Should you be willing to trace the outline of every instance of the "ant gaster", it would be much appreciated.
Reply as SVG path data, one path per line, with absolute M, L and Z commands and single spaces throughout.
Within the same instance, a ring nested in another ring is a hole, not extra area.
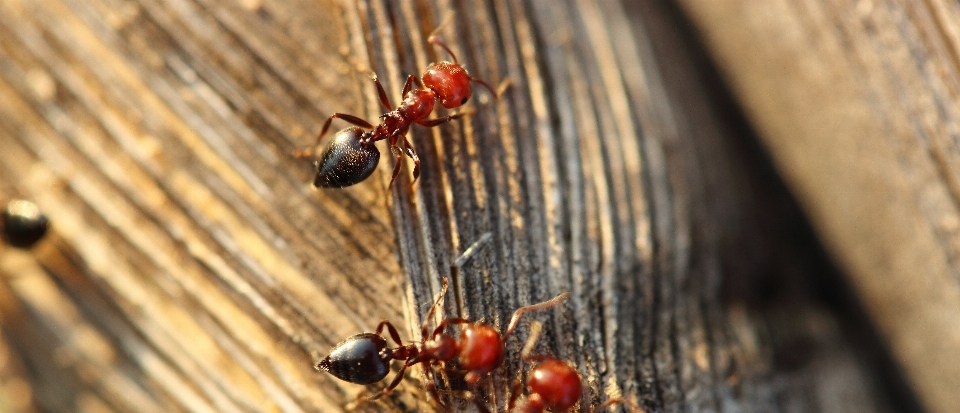
M 501 365 L 504 358 L 504 342 L 515 330 L 522 315 L 528 312 L 552 307 L 561 303 L 569 297 L 569 293 L 563 293 L 548 301 L 519 308 L 513 314 L 505 332 L 501 335 L 493 327 L 481 322 L 474 322 L 461 318 L 448 318 L 441 321 L 431 333 L 428 326 L 447 291 L 447 280 L 444 279 L 442 289 L 421 327 L 423 342 L 403 344 L 395 327 L 387 320 L 379 322 L 375 334 L 365 333 L 355 335 L 338 344 L 329 355 L 317 364 L 316 368 L 327 372 L 342 380 L 359 384 L 368 384 L 380 381 L 389 373 L 389 365 L 392 360 L 405 361 L 395 378 L 385 389 L 369 399 L 373 400 L 387 394 L 399 385 L 405 371 L 408 367 L 418 364 L 436 365 L 441 368 L 446 368 L 445 362 L 453 362 L 466 373 L 465 380 L 469 383 L 474 383 L 487 373 Z M 431 396 L 439 402 L 439 396 L 434 386 L 434 370 L 424 367 Z M 448 326 L 466 324 L 458 337 L 444 332 Z M 383 334 L 384 327 L 398 347 L 389 348 Z
M 541 328 L 540 323 L 535 321 L 531 326 L 531 334 L 521 352 L 521 357 L 523 361 L 536 363 L 534 367 L 528 374 L 526 385 L 529 393 L 521 399 L 521 392 L 522 382 L 518 380 L 513 384 L 508 406 L 509 413 L 541 413 L 547 410 L 554 412 L 565 412 L 577 404 L 581 399 L 583 388 L 581 377 L 577 371 L 568 363 L 551 356 L 530 354 L 538 338 Z M 590 408 L 589 412 L 595 412 L 617 404 L 624 404 L 637 412 L 645 412 L 645 410 L 622 398 L 606 401 L 595 410 Z
M 9 245 L 19 248 L 29 248 L 38 242 L 46 233 L 48 228 L 49 222 L 46 216 L 40 212 L 39 208 L 35 203 L 25 200 L 12 200 L 7 205 L 2 214 L 2 226 L 3 238 Z
M 496 98 L 498 94 L 485 81 L 473 77 L 460 65 L 456 56 L 446 44 L 438 38 L 438 32 L 444 27 L 443 23 L 429 36 L 428 42 L 441 48 L 451 55 L 453 62 L 443 61 L 431 64 L 420 76 L 409 75 L 402 90 L 403 102 L 394 109 L 381 83 L 374 73 L 373 78 L 377 88 L 380 102 L 387 112 L 380 116 L 381 123 L 375 126 L 362 118 L 342 113 L 335 113 L 326 120 L 312 148 L 316 148 L 328 130 L 333 119 L 341 119 L 355 126 L 340 130 L 315 162 L 316 173 L 313 185 L 317 187 L 347 187 L 363 181 L 375 170 L 380 158 L 380 154 L 374 143 L 381 140 L 387 140 L 396 162 L 390 184 L 399 176 L 403 153 L 414 161 L 413 180 L 419 177 L 419 158 L 405 136 L 411 125 L 415 123 L 427 127 L 434 127 L 463 116 L 467 111 L 432 119 L 426 119 L 432 112 L 437 101 L 447 109 L 457 108 L 467 103 L 472 94 L 471 81 L 486 87 Z M 295 155 L 302 158 L 313 157 L 313 149 L 295 151 Z

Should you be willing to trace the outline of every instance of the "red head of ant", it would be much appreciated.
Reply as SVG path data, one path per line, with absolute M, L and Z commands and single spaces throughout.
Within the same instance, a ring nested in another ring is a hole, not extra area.
M 341 119 L 356 126 L 342 129 L 320 155 L 316 161 L 315 187 L 347 187 L 363 181 L 373 173 L 380 159 L 380 153 L 373 143 L 386 139 L 396 161 L 390 185 L 400 173 L 401 157 L 405 154 L 414 161 L 414 181 L 419 177 L 419 158 L 405 136 L 411 125 L 418 124 L 427 127 L 434 127 L 463 116 L 465 112 L 433 119 L 426 119 L 432 112 L 437 101 L 447 109 L 457 108 L 467 103 L 472 94 L 471 82 L 476 82 L 487 88 L 496 98 L 497 94 L 485 81 L 473 77 L 460 65 L 455 54 L 437 36 L 443 24 L 428 37 L 428 42 L 441 48 L 451 55 L 454 62 L 443 61 L 431 64 L 419 78 L 413 75 L 408 76 L 402 92 L 403 100 L 399 106 L 394 109 L 378 77 L 373 76 L 381 104 L 388 111 L 381 116 L 381 122 L 376 126 L 361 118 L 349 114 L 337 113 L 330 116 L 323 126 L 313 147 L 317 147 L 330 126 L 333 119 Z M 313 157 L 313 149 L 295 151 L 295 155 L 302 158 Z
M 518 381 L 512 386 L 511 397 L 509 401 L 508 408 L 511 413 L 541 413 L 547 410 L 554 412 L 565 412 L 577 404 L 581 399 L 583 388 L 581 377 L 574 367 L 567 363 L 552 356 L 536 355 L 530 354 L 538 338 L 541 328 L 540 323 L 534 322 L 531 326 L 531 334 L 522 350 L 521 355 L 522 360 L 536 363 L 533 369 L 529 372 L 526 384 L 528 395 L 520 399 L 522 383 Z M 625 404 L 638 413 L 646 411 L 621 397 L 606 402 L 591 412 L 599 411 L 616 404 Z
M 501 365 L 504 357 L 504 342 L 516 328 L 521 316 L 527 312 L 556 306 L 568 298 L 570 293 L 565 293 L 547 301 L 517 309 L 511 318 L 508 328 L 502 335 L 489 325 L 460 318 L 448 318 L 440 322 L 431 334 L 428 325 L 447 290 L 447 281 L 445 278 L 442 289 L 421 327 L 424 342 L 403 344 L 394 326 L 386 320 L 379 323 L 376 334 L 364 333 L 353 336 L 338 344 L 329 355 L 317 364 L 316 368 L 327 372 L 342 380 L 359 384 L 368 384 L 380 381 L 388 374 L 390 361 L 397 360 L 405 361 L 395 378 L 385 389 L 369 399 L 373 400 L 387 394 L 398 386 L 406 369 L 416 364 L 435 365 L 441 368 L 447 368 L 445 363 L 453 361 L 466 373 L 465 380 L 469 383 L 474 383 L 485 374 Z M 425 368 L 430 395 L 436 400 L 440 399 L 434 386 L 433 369 Z M 459 336 L 450 335 L 445 331 L 448 326 L 470 324 L 463 328 Z M 385 327 L 398 347 L 390 349 L 381 333 Z

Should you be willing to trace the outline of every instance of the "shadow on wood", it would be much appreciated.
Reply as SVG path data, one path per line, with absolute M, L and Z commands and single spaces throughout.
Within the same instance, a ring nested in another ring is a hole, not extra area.
M 488 231 L 494 238 L 453 279 L 444 312 L 502 326 L 515 308 L 571 291 L 569 305 L 533 316 L 545 324 L 538 351 L 575 363 L 583 377 L 591 407 L 621 395 L 650 411 L 887 411 L 870 382 L 876 372 L 863 368 L 842 336 L 837 318 L 796 281 L 825 267 L 801 262 L 789 249 L 819 252 L 812 239 L 770 236 L 804 223 L 776 178 L 727 134 L 745 133 L 726 124 L 718 107 L 678 102 L 717 92 L 704 85 L 688 55 L 662 52 L 687 46 L 655 8 L 626 7 L 614 1 L 550 2 L 492 0 L 488 2 L 346 1 L 259 3 L 46 0 L 3 4 L 0 14 L 0 195 L 33 198 L 52 219 L 52 235 L 28 254 L 5 249 L 0 257 L 0 313 L 5 343 L 20 365 L 8 375 L 28 380 L 36 408 L 45 411 L 336 411 L 375 389 L 347 384 L 311 368 L 337 342 L 387 319 L 407 327 L 402 338 L 412 340 L 454 257 Z M 442 34 L 474 77 L 513 83 L 499 101 L 478 90 L 471 115 L 434 129 L 414 127 L 409 135 L 423 161 L 421 178 L 411 185 L 408 168 L 391 190 L 386 187 L 393 165 L 385 160 L 370 180 L 344 190 L 312 190 L 311 166 L 293 156 L 332 112 L 346 112 L 375 121 L 381 112 L 369 71 L 377 72 L 395 103 L 405 76 L 447 57 L 424 40 L 450 8 L 455 20 Z M 527 333 L 525 323 L 507 343 L 508 360 L 474 389 L 483 402 L 503 412 L 510 383 L 524 373 L 518 355 Z M 361 411 L 423 411 L 435 408 L 412 373 L 388 398 L 356 406 Z M 457 409 L 471 406 L 451 396 Z M 783 283 L 772 290 L 753 287 Z

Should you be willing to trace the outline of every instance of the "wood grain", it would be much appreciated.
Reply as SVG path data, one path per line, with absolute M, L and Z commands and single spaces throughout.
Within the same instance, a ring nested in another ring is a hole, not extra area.
M 958 267 L 958 172 L 957 129 L 960 8 L 953 2 L 925 1 L 774 1 L 761 4 L 736 1 L 681 1 L 704 33 L 711 50 L 784 173 L 837 259 L 850 273 L 857 292 L 926 406 L 932 412 L 960 411 L 960 400 L 954 392 L 960 385 L 960 285 Z
M 388 398 L 353 405 L 358 396 L 377 390 L 344 383 L 311 367 L 340 340 L 389 319 L 403 326 L 403 339 L 417 340 L 420 323 L 457 255 L 488 231 L 493 238 L 453 279 L 444 312 L 502 326 L 516 308 L 571 291 L 570 303 L 532 316 L 546 323 L 538 350 L 575 363 L 588 385 L 581 411 L 621 395 L 649 411 L 894 411 L 871 380 L 882 374 L 863 365 L 843 333 L 844 315 L 820 307 L 801 279 L 830 271 L 818 256 L 813 237 L 778 235 L 805 224 L 761 158 L 717 108 L 673 16 L 660 6 L 602 1 L 298 1 L 280 2 L 40 0 L 0 2 L 0 196 L 35 199 L 52 219 L 52 235 L 30 252 L 2 249 L 0 299 L 3 338 L 20 361 L 36 407 L 43 411 L 191 412 L 412 411 L 433 411 L 414 372 Z M 512 84 L 498 100 L 478 89 L 469 116 L 434 129 L 413 128 L 409 136 L 423 162 L 419 180 L 411 184 L 409 167 L 394 187 L 387 189 L 393 164 L 387 155 L 371 179 L 348 189 L 317 191 L 310 187 L 312 166 L 294 156 L 334 111 L 375 119 L 382 113 L 369 72 L 378 73 L 395 103 L 405 76 L 447 56 L 426 44 L 426 36 L 451 11 L 454 18 L 442 34 L 471 74 L 495 84 L 509 78 Z M 527 332 L 525 323 L 507 343 L 508 361 L 473 390 L 482 402 L 504 412 L 510 385 L 526 371 L 517 354 Z M 779 294 L 757 295 L 754 284 L 771 278 L 786 285 Z M 444 397 L 457 411 L 474 408 L 455 395 Z

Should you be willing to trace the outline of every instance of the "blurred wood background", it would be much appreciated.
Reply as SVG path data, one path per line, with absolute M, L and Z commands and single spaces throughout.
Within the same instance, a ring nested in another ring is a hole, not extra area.
M 937 412 L 960 412 L 960 286 L 960 60 L 960 4 L 948 1 L 771 1 L 745 7 L 744 2 L 680 0 L 704 35 L 705 40 L 785 177 L 812 219 L 818 233 L 849 275 L 859 297 L 926 407 Z
M 569 304 L 535 315 L 546 327 L 538 349 L 577 364 L 588 388 L 580 412 L 620 394 L 651 412 L 844 412 L 957 411 L 958 345 L 955 182 L 957 7 L 943 2 L 694 1 L 425 1 L 9 0 L 0 2 L 0 199 L 23 197 L 37 201 L 52 220 L 51 236 L 29 251 L 0 249 L 0 410 L 31 412 L 327 412 L 347 410 L 357 397 L 380 388 L 345 384 L 311 367 L 336 343 L 387 318 L 404 327 L 403 339 L 417 340 L 416 331 L 454 257 L 488 231 L 494 238 L 455 278 L 444 312 L 502 326 L 515 308 L 571 290 Z M 424 163 L 421 178 L 411 185 L 408 170 L 391 190 L 386 187 L 393 164 L 386 157 L 371 179 L 348 189 L 314 191 L 311 164 L 294 158 L 291 151 L 310 143 L 328 114 L 345 111 L 374 121 L 381 113 L 369 72 L 377 72 L 395 103 L 405 77 L 446 56 L 425 43 L 426 37 L 450 11 L 454 19 L 443 35 L 471 74 L 495 84 L 509 77 L 513 84 L 499 101 L 478 89 L 470 116 L 435 129 L 413 128 L 410 136 Z M 508 341 L 508 361 L 474 389 L 483 402 L 503 412 L 511 382 L 524 374 L 518 355 L 526 326 Z M 416 370 L 387 398 L 354 406 L 359 411 L 432 411 Z M 470 404 L 448 395 L 455 410 L 473 410 Z

